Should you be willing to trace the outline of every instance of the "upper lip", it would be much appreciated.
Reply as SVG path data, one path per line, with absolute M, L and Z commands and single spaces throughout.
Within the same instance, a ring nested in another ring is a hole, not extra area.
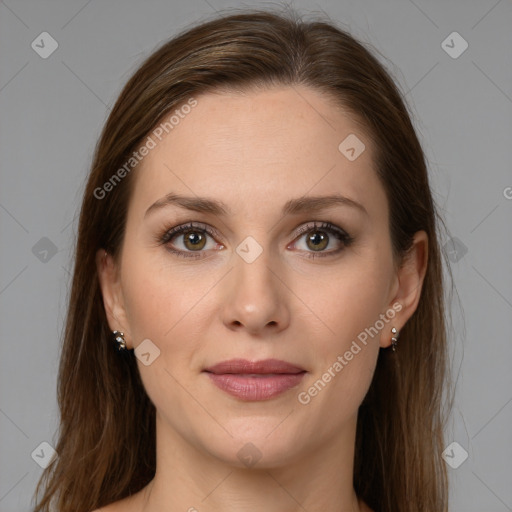
M 269 359 L 257 361 L 251 361 L 243 359 L 231 359 L 216 364 L 205 369 L 204 371 L 216 374 L 296 374 L 306 371 L 302 368 L 282 360 L 273 359 Z

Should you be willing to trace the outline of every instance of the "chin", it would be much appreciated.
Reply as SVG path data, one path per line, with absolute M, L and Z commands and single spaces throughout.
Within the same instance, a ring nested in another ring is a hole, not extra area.
M 216 438 L 205 439 L 205 448 L 215 457 L 230 465 L 241 468 L 258 469 L 268 469 L 280 467 L 297 462 L 305 452 L 304 439 L 299 436 L 300 428 L 294 429 L 290 423 L 285 429 L 278 425 L 287 417 L 285 415 L 281 418 L 272 417 L 258 418 L 250 417 L 233 419 L 223 425 L 231 433 L 232 437 L 226 433 Z

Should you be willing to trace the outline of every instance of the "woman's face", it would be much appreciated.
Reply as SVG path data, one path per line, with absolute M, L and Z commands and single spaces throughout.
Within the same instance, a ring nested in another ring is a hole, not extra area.
M 133 171 L 135 180 L 120 260 L 115 265 L 109 257 L 99 270 L 111 329 L 124 330 L 129 348 L 137 348 L 137 362 L 146 391 L 157 410 L 159 435 L 181 441 L 209 455 L 240 466 L 258 462 L 269 467 L 292 462 L 325 446 L 353 436 L 357 412 L 373 378 L 379 347 L 389 346 L 393 325 L 400 329 L 415 308 L 421 277 L 410 271 L 401 278 L 393 266 L 386 195 L 373 167 L 371 141 L 346 114 L 318 92 L 302 85 L 242 93 L 209 93 L 195 97 L 196 104 L 159 138 L 152 134 L 155 145 Z M 188 233 L 169 233 L 173 228 L 193 223 Z M 171 195 L 188 197 L 173 202 Z

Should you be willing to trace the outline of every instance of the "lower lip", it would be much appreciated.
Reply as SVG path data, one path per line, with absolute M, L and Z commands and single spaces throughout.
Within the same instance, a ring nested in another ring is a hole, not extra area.
M 243 400 L 254 401 L 267 400 L 283 393 L 299 384 L 304 376 L 305 372 L 294 374 L 278 374 L 255 376 L 240 374 L 216 374 L 208 372 L 208 375 L 214 384 L 222 390 L 231 395 Z

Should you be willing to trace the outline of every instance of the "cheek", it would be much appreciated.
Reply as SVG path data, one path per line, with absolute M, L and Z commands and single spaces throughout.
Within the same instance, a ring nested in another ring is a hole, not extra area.
M 171 280 L 169 269 L 165 269 L 162 265 L 162 261 L 156 261 L 141 250 L 127 245 L 123 256 L 122 279 L 123 296 L 126 313 L 134 345 L 137 346 L 143 339 L 150 338 L 162 351 L 175 339 L 174 332 L 180 324 L 180 320 L 184 318 L 188 308 L 186 295 L 187 289 L 179 279 L 179 275 Z
M 357 279 L 347 279 L 344 285 L 339 285 L 327 294 L 330 299 L 321 303 L 322 320 L 330 327 L 329 335 L 315 338 L 314 362 L 312 364 L 312 373 L 299 391 L 297 399 L 303 408 L 304 428 L 314 429 L 327 436 L 335 435 L 339 426 L 349 420 L 356 413 L 368 390 L 372 380 L 379 352 L 380 331 L 373 330 L 382 310 L 382 302 L 374 281 L 368 281 L 367 285 L 358 284 Z M 333 421 L 325 422 L 320 427 L 315 422 L 320 418 L 329 417 Z
M 334 271 L 322 278 L 306 282 L 296 281 L 294 289 L 295 294 L 304 301 L 307 307 L 304 311 L 311 311 L 310 326 L 318 326 L 314 329 L 318 335 L 316 343 L 322 352 L 332 355 L 333 351 L 337 353 L 342 350 L 368 328 L 374 325 L 383 311 L 388 283 L 388 277 L 380 264 L 374 266 L 369 259 L 357 261 L 356 256 L 342 264 Z
M 384 269 L 382 260 L 370 256 L 349 258 L 327 279 L 319 280 L 315 288 L 309 288 L 309 293 L 305 296 L 306 288 L 298 290 L 307 298 L 306 302 L 317 315 L 311 319 L 319 326 L 318 335 L 313 337 L 315 350 L 311 352 L 314 358 L 312 362 L 313 373 L 301 389 L 304 393 L 299 400 L 302 405 L 312 406 L 310 412 L 317 408 L 320 414 L 328 414 L 342 421 L 357 410 L 371 383 L 379 351 L 380 336 L 382 329 L 391 328 L 391 319 L 385 324 L 379 319 L 384 310 L 389 276 Z
M 125 306 L 131 334 L 135 346 L 146 339 L 150 339 L 161 350 L 161 360 L 168 368 L 181 374 L 186 372 L 190 365 L 189 361 L 204 338 L 204 330 L 208 323 L 213 295 L 211 291 L 220 278 L 213 273 L 204 273 L 202 277 L 198 276 L 198 268 L 191 264 L 189 268 L 172 264 L 169 257 L 157 250 L 150 254 L 134 247 L 131 251 L 127 250 L 123 262 L 123 291 Z
M 195 280 L 185 277 L 184 273 L 175 271 L 161 258 L 157 259 L 135 248 L 131 251 L 126 249 L 126 255 L 123 259 L 123 289 L 125 308 L 134 345 L 136 347 L 144 340 L 149 339 L 161 352 L 148 367 L 137 359 L 140 375 L 147 393 L 157 408 L 164 413 L 169 410 L 169 402 L 179 407 L 186 407 L 187 394 L 183 393 L 180 383 L 190 382 L 191 362 L 202 338 L 193 330 L 199 328 L 199 321 L 197 315 L 200 310 L 199 299 L 206 294 L 211 285 L 207 280 Z
M 125 276 L 123 280 L 123 291 L 126 312 L 130 326 L 130 331 L 135 345 L 145 338 L 161 339 L 163 334 L 172 327 L 174 317 L 179 315 L 180 304 L 178 291 L 169 285 L 158 273 L 148 272 L 143 262 L 138 262 L 134 258 L 126 261 L 125 270 Z

